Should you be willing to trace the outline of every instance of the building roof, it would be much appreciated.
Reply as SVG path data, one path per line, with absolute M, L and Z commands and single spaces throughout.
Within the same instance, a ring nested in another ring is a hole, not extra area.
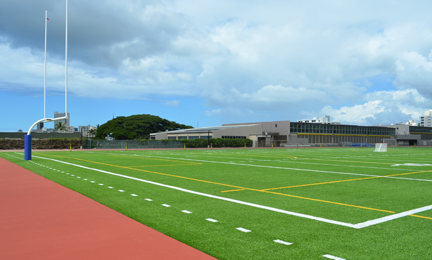
M 260 125 L 258 124 L 249 124 L 247 125 L 236 125 L 224 126 L 204 127 L 197 128 L 185 129 L 171 131 L 167 131 L 166 133 L 173 134 L 179 134 L 198 133 L 206 133 L 210 132 L 211 133 L 216 130 L 222 130 L 235 128 L 244 127 L 249 127 L 255 125 Z M 152 133 L 149 135 L 154 135 L 158 133 Z

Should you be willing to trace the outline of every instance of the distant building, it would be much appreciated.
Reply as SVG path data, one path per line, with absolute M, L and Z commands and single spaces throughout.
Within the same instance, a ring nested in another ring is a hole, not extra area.
M 55 121 L 56 123 L 60 122 L 66 126 L 70 126 L 70 113 L 67 113 L 67 117 L 69 118 L 66 119 Z M 54 113 L 54 118 L 64 117 L 65 115 L 65 113 L 58 113 L 57 111 L 55 112 Z
M 426 127 L 432 127 L 432 110 L 429 110 L 425 112 L 424 116 L 421 116 L 420 119 L 421 123 L 420 121 L 421 126 Z
M 330 116 L 328 115 L 326 115 L 322 117 L 313 117 L 313 119 L 305 119 L 297 121 L 300 123 L 313 123 L 330 124 L 340 124 L 340 122 L 330 122 Z
M 79 126 L 78 129 L 79 132 L 82 132 L 82 136 L 90 138 L 95 137 L 95 132 L 96 134 L 97 127 L 91 126 L 92 125 L 88 125 L 86 126 Z
M 44 123 L 43 122 L 39 122 L 37 125 L 37 132 L 42 131 L 42 130 L 44 127 Z

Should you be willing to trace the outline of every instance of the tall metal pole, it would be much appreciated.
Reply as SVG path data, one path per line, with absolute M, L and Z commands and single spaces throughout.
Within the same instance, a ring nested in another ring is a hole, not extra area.
M 47 23 L 48 19 L 47 15 L 47 11 L 46 9 L 45 16 L 45 38 L 44 55 L 44 118 L 46 118 L 46 73 L 47 55 Z
M 68 36 L 68 0 L 66 0 L 66 14 L 65 33 L 65 115 L 66 119 L 68 117 L 67 110 L 67 93 L 68 75 L 68 63 L 67 54 Z

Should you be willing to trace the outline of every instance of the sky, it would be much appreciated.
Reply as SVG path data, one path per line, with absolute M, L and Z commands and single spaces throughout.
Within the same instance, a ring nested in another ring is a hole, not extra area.
M 114 117 L 138 114 L 150 114 L 193 127 L 216 126 L 227 123 L 255 122 L 285 120 L 295 121 L 330 115 L 332 121 L 348 124 L 364 125 L 395 124 L 412 120 L 418 122 L 425 111 L 432 108 L 432 1 L 364 0 L 311 0 L 305 1 L 199 0 L 69 0 L 68 17 L 68 108 L 73 126 L 103 124 Z M 33 123 L 45 116 L 43 107 L 45 10 L 48 11 L 47 64 L 47 117 L 53 117 L 54 111 L 65 112 L 65 17 L 66 1 L 52 0 L 21 0 L 17 1 L 0 1 L 0 131 L 27 130 Z

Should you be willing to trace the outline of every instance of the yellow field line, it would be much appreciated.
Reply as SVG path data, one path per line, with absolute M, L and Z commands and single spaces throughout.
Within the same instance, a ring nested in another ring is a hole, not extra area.
M 260 191 L 256 189 L 246 188 L 238 186 L 226 184 L 215 182 L 197 179 L 188 177 L 170 174 L 151 171 L 140 169 L 133 168 L 125 166 L 122 166 L 110 164 L 99 162 L 93 161 L 77 158 L 54 155 L 43 154 L 43 155 L 57 157 L 82 161 L 87 162 L 104 165 L 114 167 L 132 170 L 144 172 L 151 173 L 168 176 L 197 181 L 207 183 L 225 186 L 234 188 L 239 189 L 246 189 Z
M 285 196 L 303 199 L 315 201 L 328 203 L 333 204 L 346 206 L 365 209 L 371 210 L 384 212 L 391 213 L 397 213 L 393 211 L 379 209 L 367 207 L 360 206 L 342 203 L 329 201 L 318 199 L 309 198 L 300 196 L 287 194 L 269 191 L 258 190 L 258 191 L 267 193 Z
M 409 216 L 421 218 L 427 219 L 431 219 L 432 221 L 432 217 L 429 217 L 417 215 L 409 215 Z
M 415 174 L 419 173 L 432 172 L 432 170 L 428 170 L 426 171 L 413 172 L 407 173 L 402 173 L 398 174 L 386 175 L 384 175 L 388 177 L 395 176 L 399 176 L 404 175 Z
M 249 190 L 284 196 L 302 199 L 327 203 L 351 207 L 371 210 L 384 212 L 391 213 L 397 213 L 392 211 L 373 208 L 367 207 L 348 204 L 317 199 L 309 198 L 300 196 L 281 193 L 275 192 L 256 189 L 243 187 L 232 185 L 215 182 L 203 180 L 187 177 L 170 174 L 163 173 L 150 171 L 146 170 L 138 169 L 122 166 L 115 165 L 87 160 L 77 158 L 67 157 L 55 155 L 49 155 L 45 154 L 43 155 L 69 159 L 73 159 L 92 163 L 99 164 L 126 169 L 134 170 L 139 171 L 174 177 L 201 182 L 213 184 L 240 189 Z
M 381 178 L 388 177 L 405 175 L 421 173 L 430 172 L 432 172 L 432 170 L 429 170 L 427 171 L 412 172 L 406 173 L 394 174 L 382 176 L 376 176 L 372 177 L 360 178 L 344 180 L 333 181 L 317 183 L 308 184 L 296 185 L 283 187 L 271 188 L 267 189 L 263 189 L 263 191 L 270 190 L 284 189 L 300 187 L 312 186 L 319 185 L 329 184 L 345 182 L 361 180 L 373 179 L 377 178 Z
M 336 183 L 353 181 L 370 179 L 377 178 L 381 178 L 381 176 L 377 176 L 375 177 L 370 177 L 353 179 L 343 180 L 333 181 L 317 183 L 307 184 L 297 185 L 282 187 L 272 188 L 266 189 L 262 189 L 262 191 L 275 190 L 280 189 L 284 189 L 300 187 L 311 186 L 319 185 Z
M 157 167 L 174 166 L 189 166 L 198 165 L 202 165 L 202 163 L 194 163 L 192 164 L 177 164 L 161 165 L 150 165 L 134 166 L 127 166 L 130 167 L 134 168 L 149 167 Z
M 241 191 L 246 189 L 236 189 L 234 190 L 230 190 L 220 191 L 224 193 L 224 192 L 228 192 Z
M 166 159 L 154 158 L 150 158 L 134 156 L 117 155 L 113 155 L 109 154 L 108 156 L 123 157 L 139 159 L 151 160 L 155 160 L 171 162 L 175 162 L 184 163 L 184 161 L 172 160 Z M 192 162 L 189 164 L 203 164 L 201 163 L 192 163 Z

